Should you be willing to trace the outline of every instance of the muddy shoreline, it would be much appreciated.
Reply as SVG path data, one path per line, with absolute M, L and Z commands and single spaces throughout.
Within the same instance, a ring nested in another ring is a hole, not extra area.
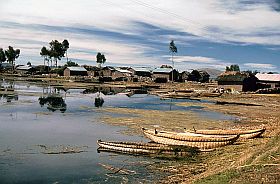
M 160 129 L 176 131 L 183 131 L 184 128 L 190 128 L 193 126 L 197 128 L 247 128 L 264 126 L 267 130 L 261 138 L 238 142 L 237 144 L 225 147 L 209 153 L 204 153 L 190 160 L 183 160 L 162 164 L 157 164 L 150 168 L 171 173 L 168 177 L 161 181 L 161 183 L 262 183 L 275 183 L 279 182 L 280 176 L 279 164 L 280 148 L 279 144 L 280 126 L 280 95 L 242 93 L 240 94 L 224 94 L 219 97 L 204 97 L 200 98 L 214 103 L 199 103 L 205 110 L 214 111 L 239 117 L 235 121 L 229 120 L 221 121 L 211 120 L 201 117 L 196 114 L 191 112 L 171 111 L 167 113 L 155 110 L 128 109 L 122 108 L 104 108 L 104 111 L 128 115 L 119 117 L 103 117 L 102 122 L 119 126 L 125 126 L 130 127 L 123 133 L 142 135 L 141 127 L 152 128 L 156 127 Z M 144 87 L 155 86 L 154 91 L 159 90 L 171 91 L 185 89 L 193 89 L 206 90 L 217 87 L 215 83 L 208 84 L 192 83 L 175 83 L 157 84 L 135 83 L 122 83 L 124 82 L 99 84 L 93 83 L 70 82 L 65 80 L 58 80 L 54 79 L 48 80 L 36 80 L 31 83 L 46 85 L 45 84 L 67 88 L 80 88 L 105 87 L 140 88 Z M 186 106 L 195 106 L 196 102 L 178 103 L 175 105 Z M 24 78 L 12 78 L 12 80 L 30 82 Z M 230 102 L 225 104 L 216 104 L 217 101 Z M 242 103 L 253 104 L 258 104 L 252 106 L 242 105 Z M 189 123 L 186 127 L 184 122 Z
M 212 101 L 213 103 L 200 103 L 206 110 L 219 112 L 238 117 L 233 121 L 218 121 L 206 119 L 198 116 L 190 112 L 184 112 L 174 111 L 166 113 L 157 111 L 145 110 L 117 109 L 105 109 L 110 112 L 129 114 L 134 114 L 134 117 L 103 118 L 104 122 L 118 126 L 127 126 L 131 128 L 124 133 L 141 135 L 141 126 L 175 131 L 181 131 L 185 128 L 192 128 L 192 126 L 199 128 L 239 128 L 248 129 L 266 127 L 266 132 L 262 137 L 245 141 L 240 141 L 233 145 L 218 149 L 210 153 L 204 153 L 195 158 L 191 162 L 187 161 L 177 161 L 170 165 L 157 165 L 154 169 L 160 169 L 162 172 L 171 171 L 172 174 L 160 183 L 253 183 L 278 183 L 280 178 L 279 171 L 280 145 L 279 147 L 280 123 L 280 95 L 272 95 L 245 93 L 240 94 L 224 94 L 220 97 L 212 98 L 200 98 L 202 99 Z M 177 105 L 188 106 L 196 105 L 195 101 L 186 103 L 177 103 Z M 183 125 L 186 121 L 192 125 L 188 127 Z M 215 103 L 216 101 L 223 102 L 230 102 L 228 103 Z

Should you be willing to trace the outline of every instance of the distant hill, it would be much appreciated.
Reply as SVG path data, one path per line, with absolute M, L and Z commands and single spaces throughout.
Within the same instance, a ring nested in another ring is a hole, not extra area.
M 217 75 L 218 77 L 221 73 L 225 72 L 223 71 L 211 68 L 201 68 L 198 70 L 203 70 L 207 72 L 210 76 L 211 79 L 213 79 L 217 78 Z

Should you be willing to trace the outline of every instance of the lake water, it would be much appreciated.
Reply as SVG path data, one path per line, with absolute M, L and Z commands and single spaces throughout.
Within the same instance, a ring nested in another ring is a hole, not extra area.
M 23 82 L 12 82 L 2 81 L 0 83 L 2 91 L 7 89 L 16 95 L 2 94 L 0 100 L 0 183 L 119 183 L 123 182 L 136 183 L 142 182 L 147 183 L 160 179 L 163 175 L 148 169 L 151 164 L 164 161 L 145 157 L 139 157 L 128 155 L 105 153 L 97 153 L 97 140 L 142 141 L 149 141 L 142 136 L 130 136 L 119 133 L 127 127 L 121 127 L 111 126 L 100 122 L 100 118 L 105 115 L 114 116 L 118 115 L 103 111 L 102 109 L 108 107 L 118 107 L 162 110 L 166 111 L 171 110 L 191 110 L 211 118 L 220 119 L 228 119 L 232 117 L 217 113 L 204 111 L 199 105 L 191 107 L 184 107 L 176 106 L 174 102 L 187 100 L 161 100 L 156 96 L 144 94 L 135 94 L 129 97 L 123 94 L 104 95 L 100 94 L 104 101 L 103 107 L 97 108 L 94 103 L 98 93 L 88 93 L 84 94 L 84 89 L 70 89 L 65 91 L 46 86 L 39 86 L 31 83 Z M 45 154 L 47 148 L 49 150 L 60 151 L 66 147 L 79 149 L 85 152 L 70 154 Z M 131 173 L 127 175 L 122 174 L 106 169 L 107 166 L 126 169 Z M 47 98 L 52 92 L 63 101 L 57 100 L 53 101 Z

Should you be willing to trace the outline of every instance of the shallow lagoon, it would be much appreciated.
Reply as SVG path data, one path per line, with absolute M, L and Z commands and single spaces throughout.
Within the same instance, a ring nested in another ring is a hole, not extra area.
M 111 126 L 100 122 L 100 118 L 105 115 L 118 116 L 101 110 L 107 107 L 117 107 L 147 109 L 164 110 L 191 110 L 209 118 L 222 119 L 228 119 L 233 118 L 222 114 L 204 111 L 199 105 L 191 107 L 184 107 L 176 106 L 174 102 L 187 100 L 161 100 L 156 96 L 144 94 L 136 94 L 130 97 L 123 94 L 107 95 L 100 95 L 105 101 L 102 108 L 95 108 L 94 101 L 99 93 L 93 93 L 83 94 L 84 89 L 70 89 L 66 91 L 60 90 L 47 86 L 39 86 L 29 83 L 10 83 L 3 81 L 1 86 L 5 88 L 10 86 L 15 89 L 13 93 L 16 93 L 15 98 L 3 96 L 0 100 L 0 181 L 4 183 L 52 183 L 56 182 L 63 183 L 117 183 L 129 181 L 130 182 L 149 182 L 160 179 L 163 175 L 156 172 L 150 175 L 151 170 L 147 170 L 147 166 L 163 160 L 154 159 L 146 157 L 137 157 L 129 155 L 124 155 L 108 153 L 97 153 L 97 147 L 96 140 L 100 139 L 104 140 L 143 141 L 147 142 L 148 140 L 142 136 L 130 136 L 119 133 L 127 127 L 121 127 Z M 66 110 L 51 109 L 46 105 L 39 104 L 38 98 L 54 92 L 63 98 L 66 105 Z M 44 146 L 54 149 L 59 149 L 66 147 L 73 147 L 81 149 L 84 152 L 72 154 L 45 154 Z M 104 164 L 133 171 L 130 175 L 114 174 L 109 170 L 104 168 Z

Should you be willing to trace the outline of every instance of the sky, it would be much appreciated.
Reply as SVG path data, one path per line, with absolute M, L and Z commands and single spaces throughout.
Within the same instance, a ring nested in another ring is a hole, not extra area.
M 48 47 L 51 40 L 57 40 L 61 42 L 66 38 L 70 44 L 68 56 L 71 60 L 79 64 L 96 65 L 96 55 L 99 51 L 105 55 L 107 60 L 105 65 L 112 66 L 145 66 L 158 67 L 164 64 L 172 65 L 171 54 L 169 50 L 169 43 L 173 39 L 178 51 L 174 56 L 174 64 L 176 69 L 185 70 L 204 68 L 212 68 L 222 70 L 232 64 L 238 64 L 241 70 L 256 70 L 262 72 L 280 72 L 280 0 L 175 0 L 169 1 L 155 0 L 45 0 L 0 0 L 0 48 L 7 49 L 9 45 L 21 50 L 20 57 L 16 60 L 16 64 L 25 64 L 30 61 L 33 65 L 43 64 L 43 59 L 39 54 L 42 46 Z M 64 57 L 58 64 L 63 65 L 67 61 Z

